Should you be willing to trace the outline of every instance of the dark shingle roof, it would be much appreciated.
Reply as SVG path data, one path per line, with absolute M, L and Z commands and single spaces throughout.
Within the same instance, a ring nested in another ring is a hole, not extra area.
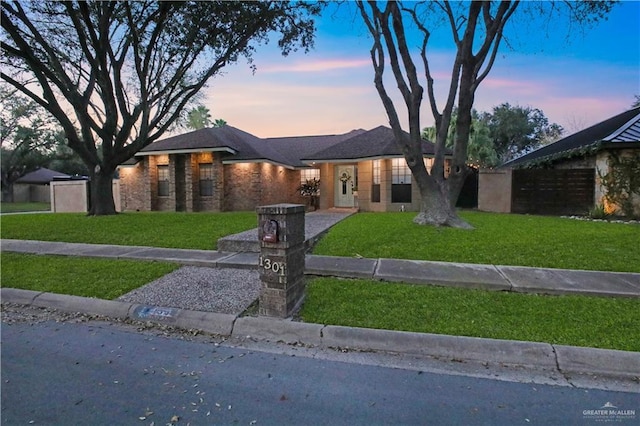
M 233 154 L 232 161 L 269 161 L 279 164 L 288 165 L 288 159 L 267 145 L 264 140 L 231 126 L 226 125 L 221 127 L 206 128 L 160 140 L 149 145 L 140 151 L 137 155 L 152 155 L 157 153 L 174 152 L 217 151 Z
M 53 177 L 69 178 L 70 176 L 66 174 L 42 167 L 32 172 L 28 173 L 16 180 L 16 183 L 31 184 L 46 184 L 51 182 L 55 178 Z
M 302 166 L 306 166 L 300 160 L 308 157 L 319 151 L 329 148 L 352 137 L 367 132 L 362 129 L 357 129 L 344 134 L 334 135 L 301 136 L 295 137 L 267 138 L 266 141 L 276 150 L 289 158 L 292 163 L 300 164 Z
M 586 149 L 593 148 L 604 145 L 614 146 L 624 143 L 640 143 L 640 107 L 636 107 L 557 141 L 503 164 L 501 167 L 523 166 L 527 164 L 548 161 L 569 157 Z
M 382 157 L 403 156 L 402 150 L 396 142 L 392 129 L 384 126 L 380 126 L 369 131 L 359 134 L 333 146 L 302 158 L 303 161 L 321 161 L 354 160 L 368 158 Z M 435 152 L 435 144 L 423 140 L 422 149 L 424 155 L 433 155 Z
M 221 127 L 202 129 L 154 142 L 140 151 L 137 156 L 153 155 L 163 153 L 179 152 L 220 151 L 227 154 L 224 159 L 225 163 L 264 161 L 295 168 L 309 166 L 306 162 L 317 161 L 352 160 L 403 155 L 396 142 L 391 128 L 381 126 L 369 131 L 360 129 L 339 135 L 329 135 L 290 137 L 261 139 L 229 125 Z M 433 155 L 435 147 L 431 142 L 423 141 L 423 154 Z

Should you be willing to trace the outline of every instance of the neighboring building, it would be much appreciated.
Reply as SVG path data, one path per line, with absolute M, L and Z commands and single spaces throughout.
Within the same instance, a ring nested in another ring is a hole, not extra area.
M 16 180 L 13 186 L 13 202 L 50 202 L 50 183 L 56 178 L 69 178 L 69 175 L 42 167 L 32 172 L 28 173 Z
M 586 214 L 597 205 L 606 204 L 605 196 L 606 190 L 601 183 L 600 177 L 608 173 L 612 164 L 612 157 L 622 158 L 640 153 L 640 107 L 636 107 L 506 163 L 495 170 L 482 170 L 480 174 L 479 195 L 479 209 L 487 211 L 545 214 Z M 636 215 L 640 215 L 640 197 L 635 196 L 633 200 L 636 208 Z M 611 210 L 616 206 L 604 206 Z
M 306 203 L 299 190 L 301 184 L 312 178 L 320 178 L 320 208 L 359 208 L 365 211 L 419 210 L 419 192 L 391 130 L 384 126 L 369 131 L 355 130 L 345 134 L 262 139 L 230 126 L 202 129 L 154 142 L 136 154 L 135 158 L 119 168 L 122 209 L 148 211 L 225 211 L 254 210 L 256 206 L 278 203 Z M 433 161 L 434 144 L 424 141 L 423 148 L 426 164 L 429 169 Z

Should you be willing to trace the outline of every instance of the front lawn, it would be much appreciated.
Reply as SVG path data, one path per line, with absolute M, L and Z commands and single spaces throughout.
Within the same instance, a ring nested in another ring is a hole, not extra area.
M 582 221 L 556 217 L 487 213 L 464 210 L 460 215 L 476 228 L 472 230 L 418 226 L 411 222 L 416 213 L 362 213 L 352 216 L 333 227 L 314 249 L 314 254 L 351 257 L 360 256 L 371 258 L 392 258 L 486 264 L 629 272 L 640 272 L 640 225 Z
M 1 238 L 50 241 L 147 246 L 158 247 L 195 249 L 215 249 L 218 238 L 257 227 L 256 212 L 211 213 L 138 212 L 128 212 L 110 216 L 88 216 L 82 213 L 70 213 L 13 215 L 1 217 Z
M 112 300 L 171 272 L 180 266 L 170 263 L 72 257 L 35 255 L 1 252 L 0 257 L 0 273 L 2 278 L 1 287 L 22 289 Z
M 314 249 L 314 254 L 354 257 L 391 258 L 506 265 L 629 272 L 640 272 L 640 225 L 582 221 L 552 217 L 474 212 L 465 210 L 460 215 L 475 226 L 475 230 L 425 227 L 413 224 L 414 213 L 361 213 L 352 216 L 333 227 Z M 202 213 L 147 212 L 129 212 L 112 216 L 94 217 L 83 214 L 42 214 L 0 216 L 2 238 L 147 246 L 194 249 L 215 249 L 218 238 L 257 227 L 255 212 Z
M 640 328 L 640 299 L 594 297 L 574 295 L 552 296 L 442 287 L 412 285 L 363 280 L 348 280 L 332 278 L 316 278 L 307 283 L 307 295 L 300 315 L 305 322 L 382 329 L 526 341 L 545 342 L 555 344 L 635 351 L 640 351 L 640 341 L 637 337 L 637 332 Z

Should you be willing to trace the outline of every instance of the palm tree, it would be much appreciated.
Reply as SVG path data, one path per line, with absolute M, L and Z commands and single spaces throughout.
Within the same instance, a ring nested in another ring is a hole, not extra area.
M 197 130 L 210 126 L 212 122 L 210 113 L 208 108 L 202 105 L 197 106 L 199 107 L 194 108 L 188 113 L 187 118 L 187 127 Z

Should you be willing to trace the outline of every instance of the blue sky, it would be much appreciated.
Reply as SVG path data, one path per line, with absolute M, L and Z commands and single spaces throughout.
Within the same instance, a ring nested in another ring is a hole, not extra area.
M 243 61 L 225 69 L 224 74 L 211 80 L 202 101 L 210 110 L 214 118 L 223 118 L 231 125 L 262 137 L 343 133 L 356 128 L 368 129 L 387 124 L 388 120 L 373 84 L 373 71 L 369 55 L 371 40 L 352 5 L 335 10 L 327 10 L 317 22 L 318 29 L 315 48 L 307 54 L 298 52 L 282 58 L 274 44 L 260 47 L 254 58 L 257 69 L 255 75 Z M 489 112 L 493 107 L 504 102 L 541 109 L 551 121 L 561 124 L 570 133 L 596 123 L 630 108 L 635 95 L 640 95 L 640 1 L 625 1 L 615 7 L 608 18 L 583 34 L 579 27 L 568 28 L 562 19 L 547 26 L 523 15 L 512 22 L 507 34 L 513 49 L 503 48 L 490 74 L 480 87 L 476 95 L 475 109 Z M 444 102 L 451 64 L 452 44 L 446 31 L 436 31 L 431 40 L 432 64 L 440 103 Z M 422 124 L 425 128 L 434 122 L 427 104 L 423 101 Z M 400 103 L 396 102 L 400 117 L 406 115 Z M 388 91 L 396 93 L 395 83 L 389 82 Z

